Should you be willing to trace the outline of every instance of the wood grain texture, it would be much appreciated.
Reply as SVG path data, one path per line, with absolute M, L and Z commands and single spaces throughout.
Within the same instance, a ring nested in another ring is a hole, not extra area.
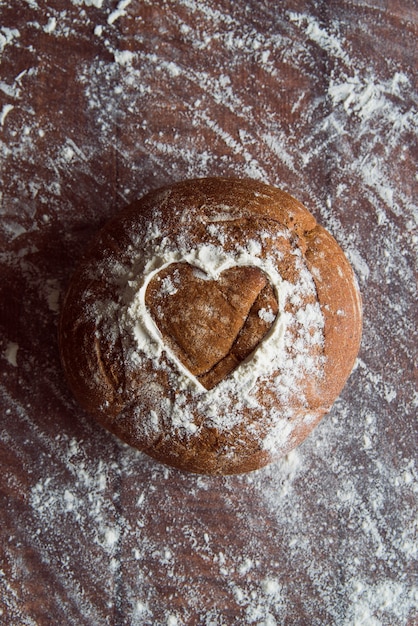
M 74 0 L 4 1 L 0 8 L 1 303 L 0 550 L 0 623 L 25 625 L 242 624 L 374 624 L 408 626 L 418 623 L 416 591 L 416 380 L 416 231 L 413 220 L 417 194 L 417 78 L 416 47 L 418 16 L 415 2 L 230 2 Z M 189 476 L 156 464 L 116 441 L 79 410 L 67 389 L 59 362 L 56 335 L 60 302 L 75 265 L 91 237 L 110 216 L 143 193 L 184 178 L 210 175 L 249 176 L 282 187 L 301 200 L 340 243 L 356 270 L 365 306 L 364 339 L 358 365 L 332 412 L 302 447 L 274 466 L 248 476 L 217 479 Z

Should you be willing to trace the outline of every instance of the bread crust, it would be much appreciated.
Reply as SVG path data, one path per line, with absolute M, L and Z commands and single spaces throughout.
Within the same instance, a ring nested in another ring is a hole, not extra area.
M 352 369 L 360 345 L 362 321 L 361 300 L 353 271 L 337 242 L 294 197 L 276 188 L 250 179 L 206 178 L 185 181 L 152 192 L 126 208 L 103 228 L 83 258 L 70 283 L 60 318 L 59 339 L 62 362 L 68 383 L 79 403 L 115 435 L 160 461 L 187 471 L 209 474 L 239 473 L 258 469 L 300 444 L 326 413 L 342 389 Z

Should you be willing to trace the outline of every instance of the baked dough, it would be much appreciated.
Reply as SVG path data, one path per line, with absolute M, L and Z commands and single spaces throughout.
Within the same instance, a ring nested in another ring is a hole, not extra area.
M 338 244 L 300 202 L 281 190 L 253 180 L 208 178 L 184 181 L 153 192 L 126 208 L 106 225 L 87 252 L 70 283 L 60 319 L 59 339 L 62 362 L 70 387 L 80 404 L 118 437 L 164 463 L 196 473 L 227 474 L 254 470 L 285 454 L 304 440 L 335 401 L 352 369 L 360 344 L 362 319 L 360 295 L 352 269 Z

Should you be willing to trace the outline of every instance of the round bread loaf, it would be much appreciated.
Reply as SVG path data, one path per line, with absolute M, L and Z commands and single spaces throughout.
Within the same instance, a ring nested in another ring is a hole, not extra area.
M 285 454 L 304 440 L 337 398 L 353 366 L 361 341 L 361 301 L 353 271 L 336 241 L 297 200 L 279 189 L 251 180 L 210 178 L 185 181 L 153 192 L 126 208 L 106 225 L 90 247 L 72 279 L 61 314 L 59 338 L 62 361 L 70 387 L 80 404 L 116 436 L 164 463 L 195 473 L 228 474 L 254 470 Z

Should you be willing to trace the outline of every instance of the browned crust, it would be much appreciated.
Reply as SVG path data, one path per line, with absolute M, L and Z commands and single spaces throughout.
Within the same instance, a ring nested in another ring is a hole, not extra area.
M 201 473 L 224 474 L 254 470 L 272 460 L 272 455 L 260 446 L 260 437 L 265 436 L 271 425 L 246 408 L 242 413 L 242 424 L 227 432 L 205 425 L 205 415 L 196 415 L 196 422 L 202 426 L 193 440 L 180 434 L 175 437 L 161 428 L 158 435 L 138 436 L 132 417 L 139 403 L 142 411 L 151 411 L 153 405 L 152 384 L 164 389 L 168 398 L 174 397 L 173 378 L 163 371 L 157 372 L 150 366 L 141 371 L 134 371 L 126 367 L 124 337 L 119 333 L 114 319 L 96 319 L 90 312 L 99 300 L 111 302 L 116 316 L 121 296 L 117 281 L 111 280 L 104 271 L 108 258 L 114 257 L 129 265 L 129 251 L 134 239 L 133 233 L 143 232 L 155 218 L 156 206 L 163 215 L 165 226 L 171 233 L 181 233 L 181 217 L 190 213 L 194 218 L 190 228 L 192 240 L 205 243 L 205 222 L 217 220 L 213 209 L 219 204 L 232 207 L 230 214 L 230 228 L 239 237 L 251 236 L 252 224 L 264 220 L 267 228 L 273 223 L 288 230 L 294 243 L 303 254 L 306 264 L 314 279 L 318 299 L 325 322 L 324 367 L 321 378 L 303 381 L 308 409 L 295 407 L 296 413 L 308 410 L 312 413 L 309 423 L 296 417 L 291 441 L 281 451 L 282 455 L 303 440 L 328 410 L 343 387 L 355 361 L 361 338 L 361 301 L 353 272 L 341 249 L 331 235 L 316 223 L 315 219 L 300 203 L 285 192 L 256 181 L 214 178 L 185 181 L 149 194 L 120 213 L 99 233 L 72 279 L 65 301 L 60 321 L 59 338 L 62 361 L 69 385 L 80 404 L 110 430 L 129 443 L 138 447 L 157 459 L 180 468 Z M 280 269 L 285 280 L 292 280 L 295 269 L 290 261 Z M 274 407 L 274 398 L 266 387 L 264 403 Z M 257 425 L 254 437 L 250 437 L 245 426 L 252 422 Z M 277 239 L 271 238 L 266 246 L 286 245 Z M 99 275 L 93 271 L 101 267 Z
M 341 391 L 354 365 L 358 352 L 361 339 L 362 327 L 362 311 L 361 298 L 353 271 L 345 255 L 332 236 L 322 227 L 318 226 L 307 235 L 307 249 L 305 255 L 307 266 L 311 270 L 315 283 L 318 297 L 325 320 L 325 348 L 324 353 L 326 358 L 324 366 L 327 383 L 327 387 L 324 391 L 324 404 L 330 407 Z M 317 276 L 319 272 L 320 281 Z

